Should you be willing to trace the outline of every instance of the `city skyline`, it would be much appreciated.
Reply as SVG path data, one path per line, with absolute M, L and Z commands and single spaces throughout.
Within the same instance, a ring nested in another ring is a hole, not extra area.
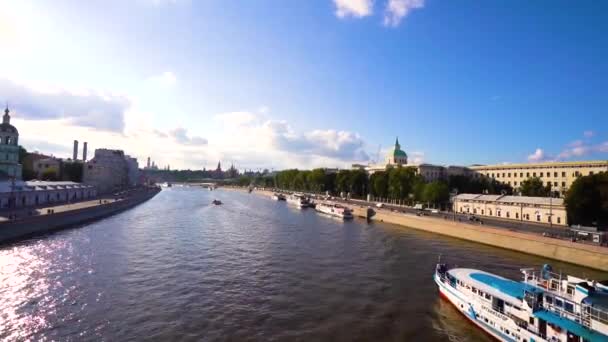
M 411 0 L 328 0 L 279 6 L 279 2 L 231 3 L 166 0 L 79 2 L 0 1 L 0 44 L 6 52 L 0 55 L 0 100 L 10 105 L 13 123 L 19 129 L 21 142 L 28 150 L 70 156 L 73 140 L 88 141 L 91 152 L 97 148 L 119 148 L 137 157 L 142 165 L 147 157 L 174 168 L 210 169 L 220 160 L 247 168 L 334 167 L 382 159 L 397 135 L 411 162 L 458 165 L 555 160 L 608 159 L 607 101 L 602 93 L 608 78 L 608 38 L 602 35 L 608 25 L 601 18 L 608 5 L 588 2 L 572 7 L 560 0 L 550 7 L 521 1 L 508 4 Z

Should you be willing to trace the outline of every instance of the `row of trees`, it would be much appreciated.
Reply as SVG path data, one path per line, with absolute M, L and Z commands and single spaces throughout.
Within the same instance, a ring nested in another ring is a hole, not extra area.
M 451 191 L 455 189 L 460 193 L 464 192 L 497 194 L 502 193 L 512 194 L 512 187 L 492 180 L 484 179 L 473 179 L 462 176 L 454 176 L 445 181 L 426 182 L 413 168 L 399 166 L 383 171 L 374 173 L 369 178 L 365 170 L 341 170 L 337 172 L 328 172 L 324 169 L 302 170 L 293 169 L 281 171 L 272 176 L 240 177 L 235 183 L 242 186 L 252 185 L 256 186 L 273 187 L 289 190 L 323 193 L 328 192 L 333 195 L 346 193 L 355 198 L 364 198 L 369 194 L 373 197 L 399 201 L 407 203 L 422 202 L 437 205 L 448 202 Z
M 568 217 L 569 224 L 579 224 L 587 226 L 592 226 L 608 228 L 608 172 L 602 172 L 602 173 L 580 177 L 573 182 L 565 197 L 565 201 Z

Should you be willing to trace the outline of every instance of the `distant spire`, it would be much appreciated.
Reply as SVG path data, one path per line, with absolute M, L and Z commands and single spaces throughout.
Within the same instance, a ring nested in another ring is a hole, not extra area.
M 395 147 L 398 148 L 400 147 L 399 140 L 398 142 L 398 137 L 396 137 Z
M 3 123 L 5 124 L 9 124 L 10 122 L 10 114 L 9 116 L 10 111 L 8 107 L 8 101 L 6 104 L 5 113 L 3 117 Z

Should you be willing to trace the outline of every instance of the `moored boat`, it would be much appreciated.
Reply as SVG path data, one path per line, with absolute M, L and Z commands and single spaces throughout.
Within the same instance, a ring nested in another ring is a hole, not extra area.
M 332 216 L 344 219 L 353 219 L 352 210 L 339 204 L 328 202 L 320 202 L 322 203 L 317 203 L 315 209 L 319 212 Z
M 306 196 L 299 194 L 291 194 L 293 195 L 289 195 L 286 199 L 287 202 L 296 206 L 300 208 L 306 208 L 310 206 L 310 202 Z
M 220 205 L 223 204 L 220 200 L 214 199 L 212 202 L 212 204 L 216 205 Z
M 279 193 L 276 193 L 271 196 L 271 199 L 278 201 L 285 201 L 286 199 L 284 195 Z
M 448 300 L 468 319 L 491 336 L 501 341 L 561 341 L 565 342 L 608 341 L 608 285 L 604 283 L 553 273 L 549 265 L 545 265 L 538 274 L 531 269 L 522 269 L 524 281 L 519 282 L 486 272 L 467 268 L 450 268 L 445 264 L 437 264 L 434 279 L 439 289 L 440 295 Z

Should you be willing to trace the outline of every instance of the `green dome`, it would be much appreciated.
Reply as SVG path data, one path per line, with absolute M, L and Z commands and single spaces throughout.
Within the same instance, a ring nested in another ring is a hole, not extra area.
M 399 149 L 400 150 L 394 150 L 393 156 L 394 155 L 396 157 L 407 157 L 407 154 L 403 151 Z

